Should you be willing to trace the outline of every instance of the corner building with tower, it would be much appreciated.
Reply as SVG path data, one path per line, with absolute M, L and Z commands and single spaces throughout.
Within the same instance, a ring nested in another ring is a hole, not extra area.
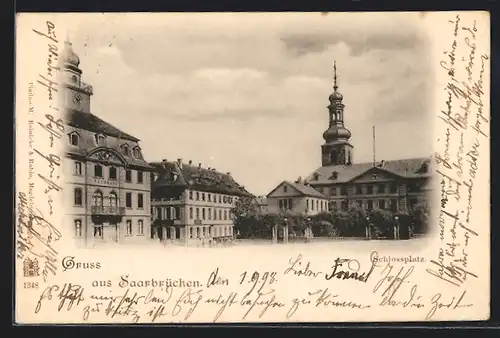
M 66 180 L 65 199 L 67 213 L 64 221 L 71 226 L 73 235 L 80 247 L 91 247 L 103 243 L 144 242 L 151 238 L 150 175 L 152 168 L 144 159 L 139 143 L 139 139 L 117 128 L 95 115 L 91 111 L 91 98 L 94 88 L 82 81 L 82 71 L 79 67 L 80 60 L 73 50 L 70 42 L 66 41 L 60 60 L 64 94 L 66 151 L 63 163 Z
M 336 64 L 334 64 L 334 91 L 329 97 L 328 113 L 329 119 L 328 128 L 323 134 L 324 143 L 321 147 L 321 166 L 306 177 L 304 184 L 314 188 L 329 200 L 329 211 L 346 211 L 356 206 L 368 211 L 376 209 L 389 210 L 395 213 L 404 213 L 418 203 L 427 199 L 431 190 L 431 157 L 425 158 L 411 158 L 374 162 L 356 163 L 354 159 L 354 146 L 350 143 L 351 133 L 346 127 L 344 116 L 346 106 L 343 102 L 343 96 L 339 91 L 337 83 L 337 73 Z

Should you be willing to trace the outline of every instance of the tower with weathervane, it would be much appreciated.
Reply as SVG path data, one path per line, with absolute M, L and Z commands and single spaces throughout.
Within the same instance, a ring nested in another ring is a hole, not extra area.
M 60 59 L 64 89 L 65 126 L 67 145 L 64 163 L 64 169 L 66 180 L 66 200 L 68 204 L 64 209 L 69 211 L 65 218 L 77 243 L 85 247 L 90 247 L 107 242 L 144 242 L 151 237 L 150 176 L 151 166 L 144 160 L 138 139 L 105 121 L 91 112 L 91 98 L 94 88 L 82 81 L 82 72 L 79 58 L 73 50 L 71 42 L 67 41 Z
M 322 152 L 322 166 L 339 165 L 350 165 L 353 161 L 353 147 L 349 141 L 352 133 L 344 126 L 344 110 L 345 106 L 342 102 L 343 98 L 342 94 L 338 91 L 336 67 L 336 62 L 334 62 L 334 92 L 329 97 L 330 103 L 328 107 L 329 115 L 329 128 L 322 134 L 325 141 L 321 148 Z

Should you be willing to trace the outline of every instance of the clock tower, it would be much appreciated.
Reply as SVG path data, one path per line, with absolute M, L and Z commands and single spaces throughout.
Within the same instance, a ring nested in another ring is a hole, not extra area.
M 329 111 L 329 128 L 322 134 L 325 142 L 322 146 L 322 166 L 351 165 L 353 161 L 353 147 L 350 143 L 351 132 L 344 126 L 344 111 L 345 105 L 342 103 L 343 99 L 342 93 L 338 92 L 336 68 L 336 64 L 334 61 L 334 92 L 329 97 L 330 105 L 327 107 Z
M 80 60 L 78 56 L 73 51 L 71 42 L 66 38 L 64 49 L 62 53 L 62 72 L 65 90 L 64 97 L 65 108 L 70 109 L 74 109 L 83 112 L 90 113 L 90 97 L 93 93 L 92 86 L 85 84 L 81 79 L 82 70 L 79 68 Z

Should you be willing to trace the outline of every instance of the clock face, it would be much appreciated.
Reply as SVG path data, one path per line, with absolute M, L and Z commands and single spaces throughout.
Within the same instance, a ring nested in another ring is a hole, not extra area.
M 74 94 L 73 99 L 73 103 L 77 104 L 75 105 L 80 105 L 82 101 L 82 98 L 80 94 L 79 93 L 75 93 L 77 94 Z

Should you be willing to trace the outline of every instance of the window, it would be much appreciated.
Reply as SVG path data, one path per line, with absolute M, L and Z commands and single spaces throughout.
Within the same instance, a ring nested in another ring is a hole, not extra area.
M 103 205 L 103 197 L 102 192 L 98 191 L 96 191 L 93 196 L 93 206 L 100 207 L 104 206 Z
M 196 200 L 199 201 L 200 197 L 200 196 L 199 192 L 196 192 Z
M 314 211 L 314 200 L 311 200 L 311 210 Z
M 101 226 L 95 226 L 94 229 L 94 237 L 97 238 L 101 238 L 102 240 L 103 234 L 103 227 Z
M 212 209 L 210 207 L 208 210 L 208 217 L 209 221 L 211 219 L 212 211 L 211 213 Z
M 219 195 L 218 202 L 219 203 L 221 203 L 222 199 L 221 201 L 221 195 Z
M 397 193 L 398 188 L 396 183 L 391 183 L 390 188 L 390 192 L 393 193 Z
M 199 208 L 196 208 L 196 219 L 199 220 L 200 218 L 200 212 Z
M 384 209 L 386 208 L 385 201 L 386 200 L 379 200 L 379 209 L 385 210 Z
M 378 173 L 374 173 L 373 172 L 372 177 L 373 180 L 377 180 L 379 177 Z
M 202 193 L 202 201 L 205 201 L 205 193 Z
M 217 211 L 218 210 L 214 209 L 214 220 L 217 220 Z
M 193 198 L 193 192 L 191 191 L 189 191 L 189 199 L 192 200 Z
M 367 202 L 367 206 L 368 210 L 373 210 L 373 200 L 368 200 Z
M 224 210 L 224 220 L 227 220 L 227 210 Z
M 117 180 L 117 168 L 115 167 L 110 167 L 109 170 L 109 179 L 115 180 L 116 178 Z
M 122 152 L 125 156 L 130 157 L 131 153 L 130 155 L 130 149 L 128 145 L 126 144 L 125 143 L 122 147 Z
M 193 209 L 191 206 L 189 209 L 189 218 L 192 219 L 193 219 Z
M 127 220 L 126 223 L 126 235 L 130 236 L 131 234 L 132 236 L 132 222 L 131 220 Z
M 82 175 L 82 162 L 75 161 L 75 175 Z
M 310 210 L 309 209 L 309 199 L 306 199 L 306 211 Z
M 126 207 L 128 208 L 132 208 L 132 194 L 129 192 L 127 192 L 126 195 Z
M 284 186 L 283 189 L 284 192 L 287 193 L 287 186 Z
M 356 203 L 357 207 L 362 208 L 362 204 L 363 205 L 361 200 L 356 200 Z
M 105 139 L 104 135 L 100 134 L 96 134 L 95 137 L 95 141 L 97 145 L 104 145 L 104 141 Z
M 398 207 L 397 200 L 398 199 L 391 199 L 391 211 L 393 212 L 397 212 Z
M 202 208 L 202 219 L 205 220 L 205 208 Z
M 337 188 L 335 187 L 331 187 L 330 192 L 331 195 L 334 196 L 338 195 Z
M 94 175 L 95 177 L 99 177 L 102 178 L 103 176 L 103 167 L 101 165 L 97 164 L 94 167 Z
M 144 194 L 140 193 L 138 195 L 138 208 L 142 209 L 143 207 L 144 209 L 144 200 L 143 195 Z
M 208 201 L 211 202 L 211 195 L 209 192 L 208 197 Z
M 219 209 L 219 220 L 222 220 L 222 210 Z
M 127 182 L 131 182 L 132 180 L 132 174 L 131 170 L 127 169 L 126 171 L 126 175 L 125 180 Z
M 379 184 L 378 187 L 378 192 L 381 193 L 385 193 L 385 185 L 383 184 Z
M 144 233 L 144 227 L 143 220 L 138 220 L 138 233 L 139 235 L 143 235 Z
M 117 197 L 116 193 L 112 192 L 109 195 L 109 206 L 112 208 L 116 208 L 117 206 Z
M 366 188 L 367 188 L 366 191 L 367 189 L 367 194 L 373 194 L 373 186 L 371 185 L 367 185 Z
M 83 204 L 83 196 L 82 189 L 80 188 L 75 188 L 74 191 L 74 205 L 77 206 L 82 206 Z
M 69 136 L 70 140 L 70 144 L 73 146 L 78 146 L 79 144 L 79 135 L 76 133 L 71 133 Z
M 81 220 L 75 220 L 74 223 L 74 236 L 77 237 L 82 237 L 82 225 Z
M 137 182 L 139 183 L 143 183 L 143 172 L 139 171 L 137 173 Z
M 354 186 L 354 193 L 357 194 L 362 194 L 362 190 L 360 186 Z
M 133 150 L 133 156 L 138 159 L 142 159 L 141 152 L 140 148 L 139 147 L 135 147 Z

